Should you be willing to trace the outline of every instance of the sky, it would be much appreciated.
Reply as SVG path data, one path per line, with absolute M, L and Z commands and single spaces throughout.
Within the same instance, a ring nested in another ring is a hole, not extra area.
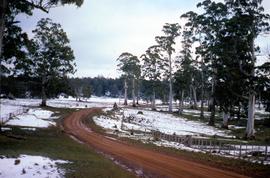
M 60 23 L 70 39 L 70 44 L 74 52 L 77 71 L 74 76 L 77 77 L 92 77 L 101 76 L 113 78 L 120 76 L 120 72 L 117 69 L 117 57 L 123 52 L 129 52 L 138 56 L 142 55 L 148 47 L 155 44 L 155 36 L 162 35 L 162 26 L 166 23 L 178 23 L 183 24 L 184 22 L 180 19 L 180 15 L 189 11 L 197 11 L 196 4 L 202 0 L 84 0 L 83 5 L 79 8 L 72 5 L 68 5 L 52 8 L 48 14 L 39 10 L 35 10 L 33 16 L 20 16 L 21 25 L 24 31 L 28 32 L 29 36 L 32 36 L 31 32 L 35 27 L 38 20 L 48 17 L 54 21 L 52 22 Z M 264 50 L 268 44 L 269 37 L 263 36 L 256 41 Z M 270 9 L 270 0 L 264 0 L 264 7 L 269 14 Z

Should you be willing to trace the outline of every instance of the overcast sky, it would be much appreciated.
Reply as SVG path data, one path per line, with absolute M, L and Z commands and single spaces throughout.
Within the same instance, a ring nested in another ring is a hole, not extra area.
M 120 75 L 116 68 L 117 63 L 115 59 L 123 52 L 129 52 L 135 55 L 140 56 L 147 48 L 155 43 L 155 36 L 160 35 L 162 27 L 165 23 L 180 23 L 180 15 L 190 10 L 197 11 L 196 4 L 202 0 L 84 0 L 82 7 L 78 8 L 72 5 L 51 9 L 49 15 L 38 10 L 34 12 L 34 16 L 21 16 L 19 19 L 24 30 L 28 32 L 31 37 L 31 32 L 35 27 L 38 20 L 43 17 L 49 17 L 55 22 L 60 23 L 65 31 L 66 31 L 71 42 L 71 46 L 74 51 L 77 68 L 75 76 L 82 77 L 94 77 L 100 75 L 107 77 L 116 77 Z M 263 37 L 256 41 L 263 49 L 266 48 L 269 37 Z M 265 9 L 269 14 L 270 6 L 270 0 L 264 0 Z

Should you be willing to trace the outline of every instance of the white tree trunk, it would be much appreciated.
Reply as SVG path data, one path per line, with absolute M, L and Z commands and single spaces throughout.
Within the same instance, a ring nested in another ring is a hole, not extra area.
M 215 100 L 214 95 L 215 91 L 216 77 L 215 75 L 211 76 L 213 77 L 212 80 L 212 85 L 211 92 L 210 103 L 209 103 L 211 114 L 210 113 L 209 125 L 214 125 L 215 123 Z M 214 70 L 214 73 L 216 73 L 216 69 L 212 69 Z
M 132 94 L 133 102 L 132 106 L 135 107 L 136 105 L 135 91 L 135 78 L 133 78 L 132 81 Z
M 178 111 L 181 116 L 183 112 L 183 103 L 184 91 L 182 91 L 181 93 L 180 91 L 181 99 L 179 99 L 179 107 Z
M 246 131 L 246 136 L 247 138 L 251 138 L 254 137 L 255 133 L 254 130 L 254 122 L 255 106 L 255 94 L 253 93 L 249 95 L 248 108 L 248 117 Z
M 128 88 L 126 78 L 124 81 L 124 105 L 127 105 L 127 90 Z
M 255 106 L 255 99 L 256 101 L 255 91 L 253 89 L 249 89 L 251 90 L 249 94 L 248 105 L 248 117 L 246 131 L 246 136 L 247 138 L 251 138 L 255 136 L 254 125 Z M 252 62 L 253 66 L 251 73 L 251 74 L 254 78 L 255 74 L 255 62 L 256 62 L 254 41 L 255 39 L 253 38 L 251 42 L 251 46 Z
M 156 110 L 156 106 L 155 97 L 155 90 L 153 90 L 152 103 L 152 110 Z
M 194 86 L 192 85 L 193 99 L 193 108 L 196 109 L 197 109 L 197 99 L 196 90 Z
M 173 91 L 172 86 L 172 66 L 171 55 L 169 55 L 169 112 L 172 112 L 172 106 L 173 96 L 172 89 Z
M 230 115 L 228 112 L 223 111 L 223 126 L 224 128 L 228 128 L 228 122 Z
M 46 92 L 46 87 L 45 89 L 46 82 L 46 78 L 44 75 L 42 78 L 42 101 L 41 106 L 46 106 L 46 99 L 47 101 Z

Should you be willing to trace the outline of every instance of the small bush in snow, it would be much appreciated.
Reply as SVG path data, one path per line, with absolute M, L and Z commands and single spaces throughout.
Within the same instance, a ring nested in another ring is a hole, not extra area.
M 16 165 L 20 164 L 20 160 L 18 159 L 16 159 L 14 163 L 14 165 Z

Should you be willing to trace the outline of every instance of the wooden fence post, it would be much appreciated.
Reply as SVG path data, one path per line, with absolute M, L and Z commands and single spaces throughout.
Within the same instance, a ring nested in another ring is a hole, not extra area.
M 268 155 L 267 157 L 268 151 L 268 146 L 266 144 L 265 149 L 265 160 L 263 161 L 267 161 Z
M 240 143 L 239 158 L 241 158 L 242 147 L 242 143 Z

